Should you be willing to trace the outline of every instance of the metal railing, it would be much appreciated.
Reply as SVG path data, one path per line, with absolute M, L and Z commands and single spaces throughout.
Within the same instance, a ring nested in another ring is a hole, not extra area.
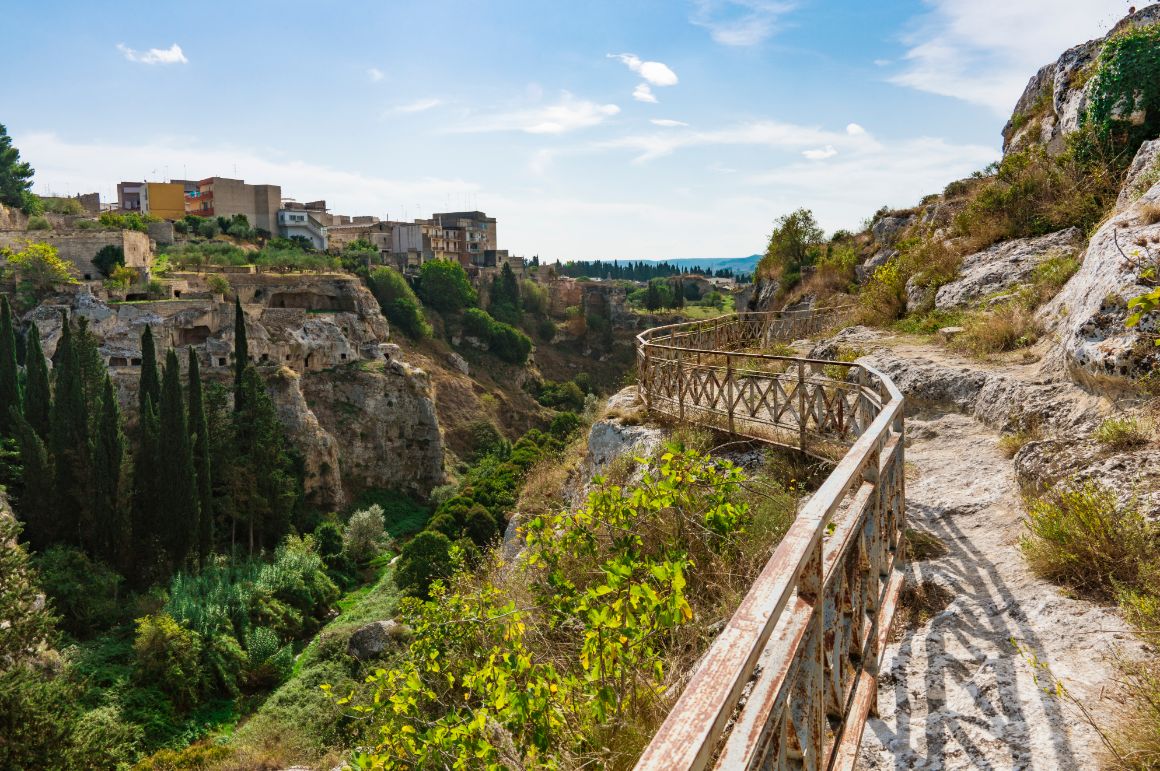
M 854 765 L 865 719 L 876 707 L 878 667 L 902 583 L 904 515 L 904 444 L 903 395 L 886 376 L 869 366 L 760 353 L 776 341 L 803 338 L 835 323 L 843 309 L 825 311 L 732 314 L 705 322 L 690 322 L 651 329 L 638 335 L 639 394 L 651 411 L 831 459 L 841 456 L 832 473 L 806 503 L 736 611 L 705 656 L 636 766 L 640 770 L 785 768 L 848 769 Z

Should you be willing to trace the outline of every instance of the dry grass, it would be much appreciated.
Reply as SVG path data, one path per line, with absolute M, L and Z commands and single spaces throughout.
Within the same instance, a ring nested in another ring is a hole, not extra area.
M 1011 433 L 1002 435 L 998 441 L 998 448 L 1007 458 L 1013 458 L 1025 445 L 1043 438 L 1043 434 L 1038 425 L 1034 425 Z
M 965 331 L 951 342 L 951 348 L 982 356 L 1013 350 L 1032 345 L 1038 340 L 1043 331 L 1041 323 L 1036 319 L 1033 311 L 1016 302 L 1001 304 L 990 311 L 979 312 L 967 317 L 964 323 Z
M 931 581 L 907 579 L 901 591 L 897 608 L 891 626 L 890 641 L 895 642 L 902 639 L 908 631 L 919 628 L 948 607 L 954 598 L 953 593 L 941 585 Z
M 1149 203 L 1140 208 L 1140 219 L 1147 225 L 1154 225 L 1160 222 L 1160 203 Z
M 942 557 L 950 552 L 941 539 L 924 531 L 907 527 L 906 534 L 907 557 L 912 561 L 925 561 Z

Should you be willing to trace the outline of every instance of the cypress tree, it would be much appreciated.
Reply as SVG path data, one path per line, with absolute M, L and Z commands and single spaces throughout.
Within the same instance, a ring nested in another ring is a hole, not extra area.
M 157 519 L 160 506 L 158 491 L 160 486 L 159 430 L 157 408 L 151 397 L 147 393 L 140 417 L 140 438 L 133 466 L 133 486 L 131 506 L 131 540 L 133 551 L 137 558 L 134 563 L 135 572 L 140 584 L 145 584 L 151 578 L 157 578 L 151 572 L 156 564 L 156 550 L 159 529 Z
M 214 520 L 213 489 L 211 470 L 211 452 L 208 423 L 205 408 L 199 361 L 192 347 L 189 347 L 189 430 L 193 438 L 192 454 L 197 486 L 199 507 L 197 542 L 198 566 L 202 569 L 213 546 L 213 524 Z
M 19 433 L 14 415 L 19 413 L 22 407 L 17 365 L 16 340 L 13 325 L 11 308 L 7 296 L 0 298 L 0 437 L 14 437 Z
M 248 516 L 250 552 L 257 547 L 275 545 L 288 530 L 292 511 L 297 497 L 295 481 L 276 410 L 259 373 L 253 366 L 246 368 L 240 389 L 243 408 L 235 413 L 235 433 L 237 444 L 237 458 L 235 466 L 234 504 Z
M 162 376 L 162 394 L 158 412 L 159 422 L 159 447 L 165 455 L 161 460 L 163 472 L 160 476 L 158 489 L 160 506 L 156 514 L 163 519 L 161 534 L 173 568 L 178 569 L 183 567 L 195 543 L 198 531 L 198 495 L 182 388 L 178 358 L 174 349 L 169 348 Z
M 32 425 L 18 414 L 14 414 L 19 436 L 21 460 L 23 468 L 22 490 L 18 501 L 17 512 L 26 524 L 25 532 L 30 543 L 36 551 L 43 551 L 57 539 L 56 522 L 53 516 L 53 472 L 45 444 Z
M 62 313 L 62 334 L 55 356 L 57 363 L 54 369 L 54 397 L 50 423 L 50 448 L 54 469 L 56 515 L 61 523 L 61 538 L 84 548 L 92 546 L 93 524 L 91 518 L 91 449 L 89 439 L 87 405 L 85 401 L 79 362 L 73 340 L 73 332 L 67 314 Z
M 43 441 L 48 439 L 50 426 L 51 402 L 48 367 L 41 345 L 38 327 L 34 322 L 30 327 L 27 335 L 25 360 L 26 376 L 24 395 L 24 415 L 31 427 Z
M 99 405 L 103 395 L 107 368 L 100 352 L 97 338 L 89 329 L 88 318 L 78 317 L 73 337 L 73 346 L 76 354 L 84 401 L 89 407 L 90 433 L 95 436 L 100 417 Z
M 120 412 L 116 394 L 110 377 L 106 372 L 101 400 L 101 408 L 96 430 L 93 455 L 94 493 L 93 497 L 94 517 L 97 539 L 96 550 L 98 555 L 109 564 L 123 566 L 129 561 L 129 525 L 120 498 L 121 475 L 125 451 Z
M 146 325 L 142 335 L 141 344 L 142 358 L 140 382 L 138 396 L 140 413 L 144 416 L 146 400 L 150 400 L 155 410 L 159 406 L 161 395 L 161 388 L 154 340 L 150 325 Z
M 240 301 L 240 297 L 235 295 L 235 337 L 234 360 L 235 382 L 235 400 L 240 395 L 243 375 L 249 363 L 248 344 L 244 313 Z

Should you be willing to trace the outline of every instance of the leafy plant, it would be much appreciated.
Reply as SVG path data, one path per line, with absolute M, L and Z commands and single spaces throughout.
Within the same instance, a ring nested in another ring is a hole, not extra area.
M 389 547 L 390 541 L 384 529 L 384 510 L 376 504 L 354 513 L 347 524 L 343 536 L 344 551 L 357 563 L 365 564 Z
M 1093 434 L 1093 438 L 1099 443 L 1116 450 L 1127 450 L 1145 444 L 1149 441 L 1149 432 L 1137 418 L 1132 417 L 1106 418 L 1096 429 Z

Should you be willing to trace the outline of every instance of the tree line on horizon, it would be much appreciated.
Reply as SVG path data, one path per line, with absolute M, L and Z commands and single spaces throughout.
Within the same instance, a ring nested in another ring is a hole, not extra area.
M 613 260 L 571 261 L 557 262 L 552 265 L 559 275 L 576 278 L 585 277 L 594 278 L 628 280 L 644 282 L 657 278 L 697 275 L 721 278 L 731 278 L 743 283 L 748 280 L 747 274 L 739 273 L 728 267 L 716 270 L 700 270 L 687 267 L 681 267 L 668 262 L 625 261 Z

